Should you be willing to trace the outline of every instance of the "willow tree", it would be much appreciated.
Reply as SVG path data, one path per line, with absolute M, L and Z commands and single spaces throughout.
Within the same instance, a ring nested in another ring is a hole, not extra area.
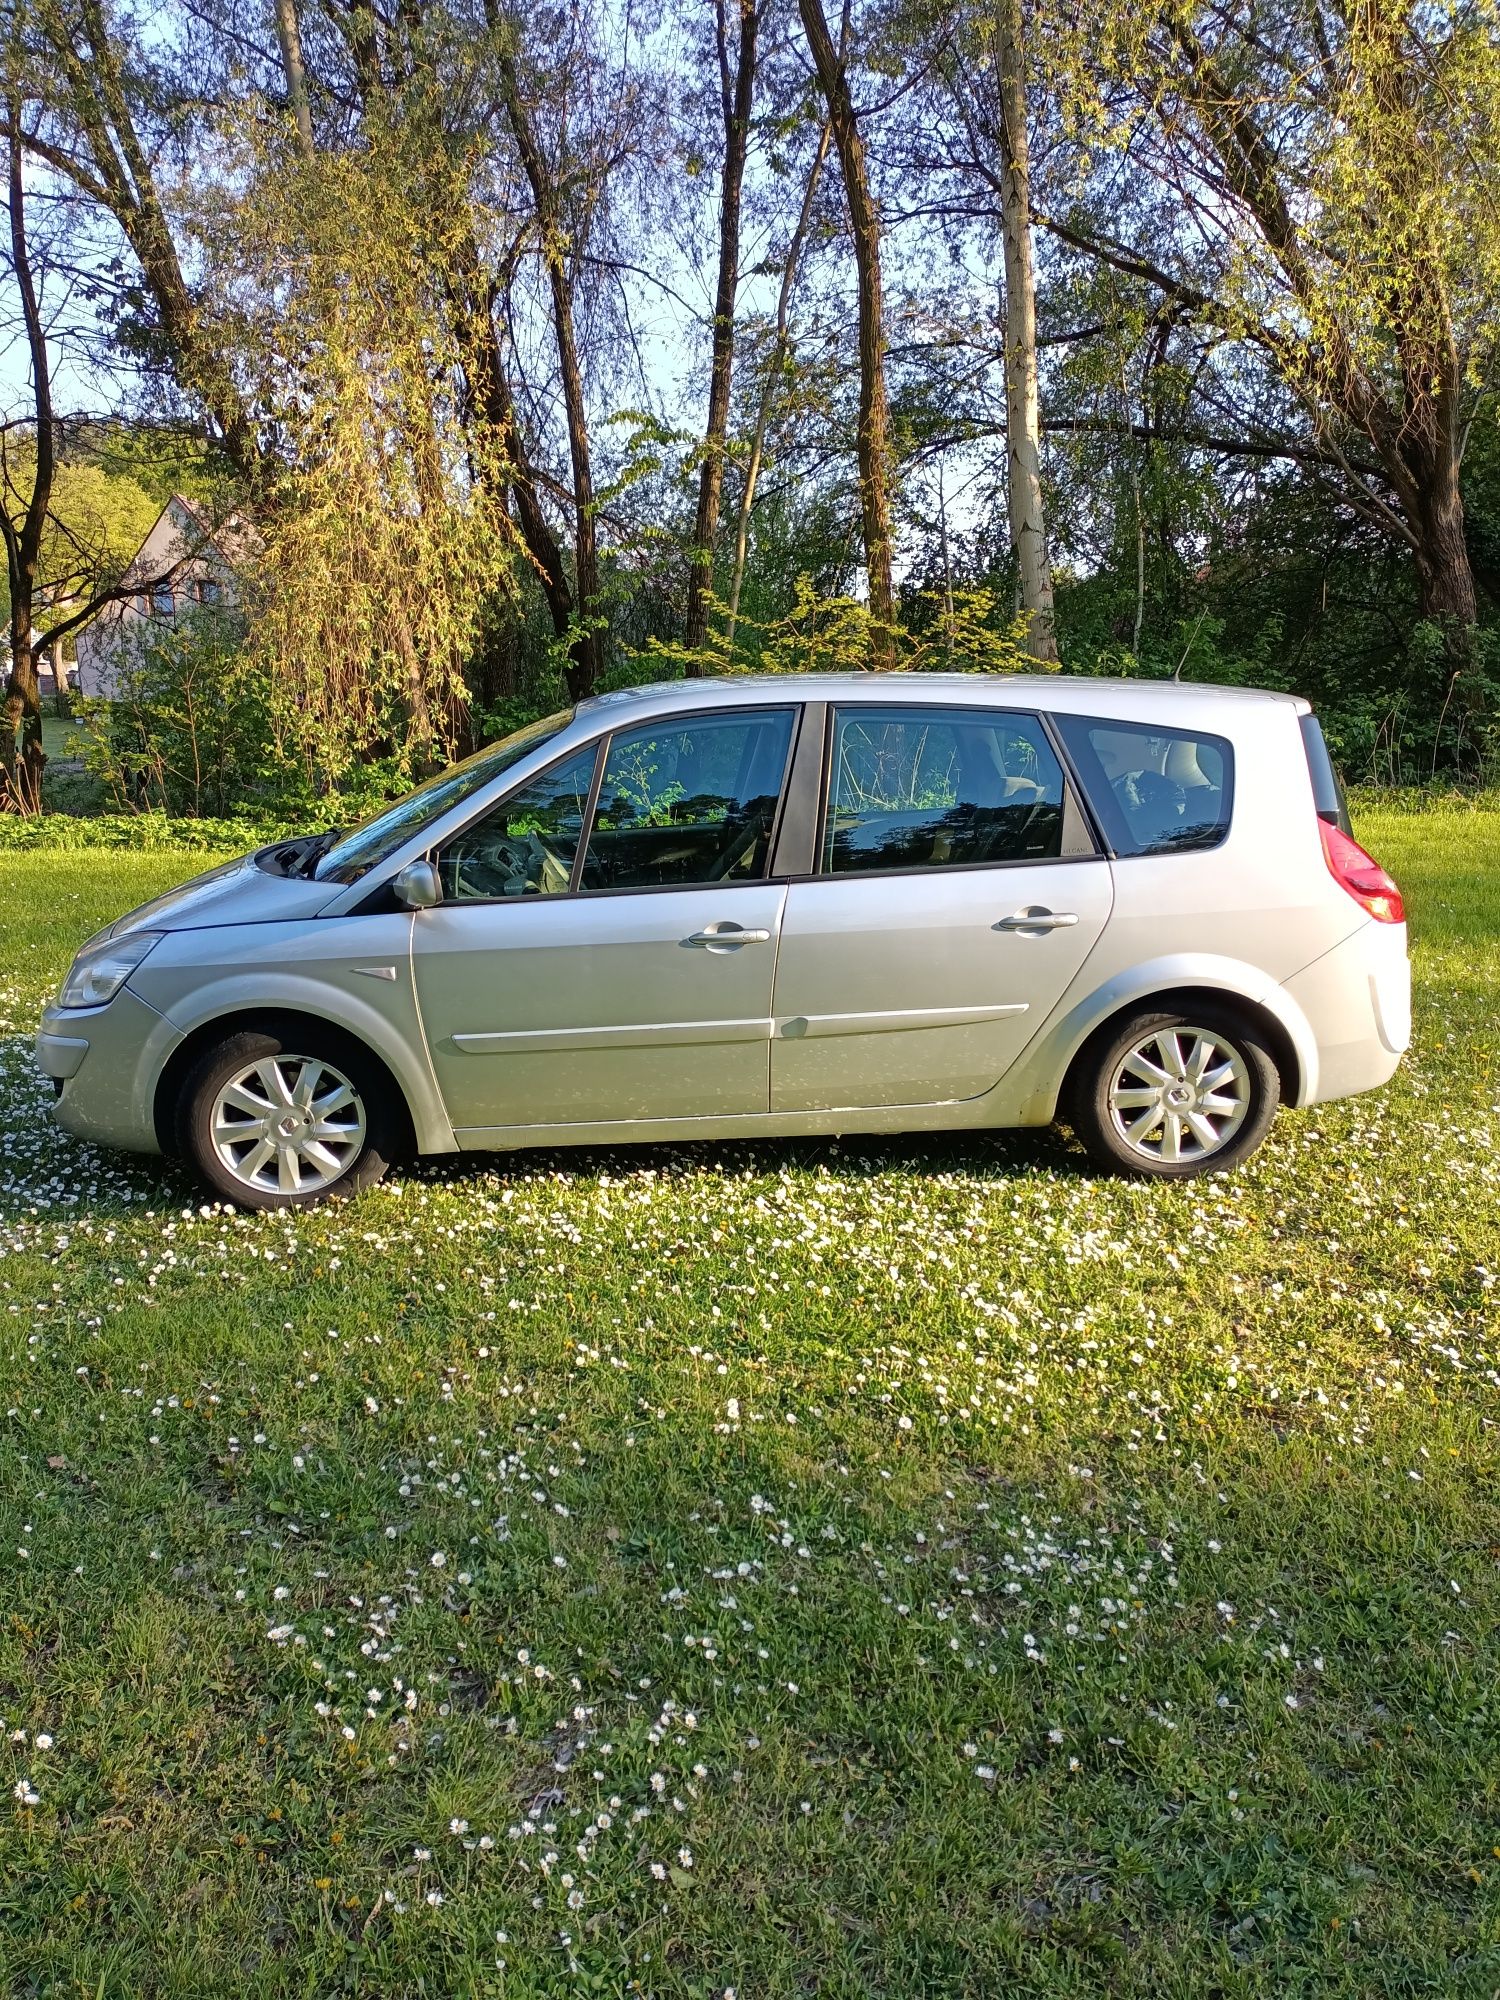
M 417 135 L 370 126 L 362 150 L 288 161 L 275 133 L 249 120 L 238 130 L 234 177 L 240 196 L 226 214 L 222 193 L 198 220 L 207 287 L 221 321 L 232 328 L 242 379 L 285 468 L 263 511 L 253 633 L 274 663 L 286 725 L 321 771 L 333 777 L 386 745 L 413 767 L 448 759 L 467 735 L 465 670 L 496 602 L 515 590 L 517 540 L 503 501 L 503 483 L 475 462 L 476 439 L 464 426 L 466 361 L 432 257 L 412 252 L 444 233 L 431 176 L 418 175 L 406 149 Z

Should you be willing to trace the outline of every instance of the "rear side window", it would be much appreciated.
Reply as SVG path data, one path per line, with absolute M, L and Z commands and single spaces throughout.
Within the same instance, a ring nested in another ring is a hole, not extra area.
M 1200 850 L 1217 846 L 1227 835 L 1232 810 L 1233 752 L 1229 742 L 1220 736 L 1060 713 L 1054 717 L 1114 853 L 1131 856 Z
M 882 705 L 837 710 L 822 861 L 824 873 L 837 874 L 1010 863 L 1058 857 L 1064 852 L 1065 778 L 1037 717 L 993 710 L 947 710 L 924 705 L 907 709 Z

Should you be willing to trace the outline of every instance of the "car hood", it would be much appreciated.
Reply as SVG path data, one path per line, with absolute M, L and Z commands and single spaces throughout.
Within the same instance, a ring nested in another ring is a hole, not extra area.
M 103 939 L 144 928 L 166 931 L 186 930 L 231 924 L 279 922 L 314 917 L 343 890 L 340 884 L 273 874 L 258 866 L 253 855 L 226 863 L 177 887 L 125 914 L 97 935 Z

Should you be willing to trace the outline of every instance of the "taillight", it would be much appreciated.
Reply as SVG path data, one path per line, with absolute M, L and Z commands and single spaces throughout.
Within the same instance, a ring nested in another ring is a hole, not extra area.
M 1388 923 L 1404 923 L 1403 899 L 1395 880 L 1362 847 L 1338 826 L 1320 818 L 1318 823 L 1323 850 L 1329 871 L 1344 890 L 1377 921 Z

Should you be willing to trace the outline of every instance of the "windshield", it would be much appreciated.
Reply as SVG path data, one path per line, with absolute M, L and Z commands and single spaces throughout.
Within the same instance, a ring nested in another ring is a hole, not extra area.
M 354 882 L 442 815 L 561 731 L 572 718 L 571 709 L 535 722 L 429 779 L 398 802 L 381 810 L 341 837 L 322 858 L 315 872 L 318 880 L 347 884 Z

